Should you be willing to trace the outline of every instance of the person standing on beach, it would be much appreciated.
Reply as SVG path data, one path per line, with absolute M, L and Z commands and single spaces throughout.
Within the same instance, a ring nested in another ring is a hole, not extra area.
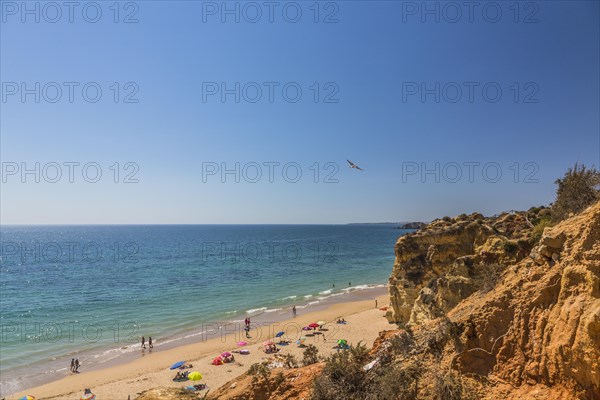
M 375 308 L 377 308 L 378 304 L 378 302 L 376 298 L 375 300 Z
M 145 345 L 145 338 L 146 337 L 142 336 L 141 341 L 141 348 L 145 349 L 146 348 Z
M 78 359 L 79 358 L 75 359 L 74 368 L 74 372 L 78 373 L 78 368 L 79 370 L 80 364 Z
M 246 338 L 250 338 L 249 332 L 250 330 L 250 325 L 248 325 L 250 324 L 246 325 L 244 329 L 245 331 Z
M 76 359 L 72 358 L 70 366 L 70 370 L 71 372 L 75 372 L 75 360 Z
M 150 336 L 148 339 L 148 344 L 150 349 L 154 348 L 153 347 L 153 344 L 152 339 Z
M 297 313 L 296 308 L 296 306 L 293 306 L 292 311 L 294 317 L 296 317 Z

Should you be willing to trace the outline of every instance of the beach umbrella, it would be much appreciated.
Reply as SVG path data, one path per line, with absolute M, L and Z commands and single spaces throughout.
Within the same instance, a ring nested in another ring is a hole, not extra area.
M 267 340 L 269 341 L 266 341 L 262 344 L 265 346 L 270 346 L 274 344 L 275 343 L 271 340 Z
M 278 338 L 283 336 L 285 333 L 284 331 L 281 331 L 279 332 L 274 336 Z
M 185 364 L 185 361 L 180 361 L 175 363 L 169 368 L 172 370 L 176 369 L 180 367 L 184 364 Z
M 27 395 L 22 397 L 18 400 L 35 400 L 35 397 L 33 396 Z
M 244 346 L 248 344 L 248 343 L 244 341 L 240 341 L 236 343 L 238 344 L 237 345 L 241 347 L 242 346 Z
M 202 379 L 202 375 L 199 372 L 195 371 L 193 372 L 192 372 L 188 375 L 188 379 L 193 381 L 197 381 Z
M 95 400 L 96 398 L 95 394 L 91 393 L 86 393 L 80 397 L 80 400 Z
M 309 325 L 307 325 L 311 328 L 316 328 L 320 326 L 320 324 L 318 323 L 312 323 Z
M 345 339 L 341 339 L 337 341 L 337 344 L 342 347 L 347 345 L 347 341 Z
M 320 327 L 321 326 L 326 324 L 326 321 L 322 321 L 321 319 L 321 321 L 317 321 L 317 323 Z
M 306 326 L 302 328 L 302 330 L 307 331 L 309 331 L 313 329 L 309 326 Z
M 230 357 L 232 354 L 229 352 L 224 352 L 220 354 L 222 355 L 220 356 L 225 357 Z

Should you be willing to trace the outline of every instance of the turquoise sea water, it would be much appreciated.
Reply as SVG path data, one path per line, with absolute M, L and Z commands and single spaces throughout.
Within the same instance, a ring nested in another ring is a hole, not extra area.
M 190 334 L 204 322 L 234 320 L 296 305 L 302 307 L 324 301 L 329 297 L 385 283 L 393 266 L 395 240 L 404 232 L 391 225 L 365 225 L 238 225 L 116 226 L 2 226 L 1 231 L 2 252 L 0 282 L 0 301 L 2 342 L 0 348 L 1 393 L 5 395 L 40 380 L 40 373 L 48 379 L 65 373 L 71 357 L 79 357 L 83 364 L 108 362 L 130 351 L 142 335 L 155 337 L 159 345 Z

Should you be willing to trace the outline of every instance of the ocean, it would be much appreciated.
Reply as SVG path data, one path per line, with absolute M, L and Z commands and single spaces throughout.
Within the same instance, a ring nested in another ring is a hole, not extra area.
M 66 376 L 71 358 L 78 357 L 84 367 L 98 368 L 131 357 L 138 357 L 140 336 L 153 336 L 156 350 L 195 340 L 207 323 L 219 321 L 237 321 L 244 318 L 286 312 L 293 304 L 300 309 L 326 304 L 336 297 L 348 299 L 351 294 L 384 286 L 393 267 L 395 242 L 399 236 L 410 231 L 397 229 L 391 224 L 358 224 L 354 225 L 178 225 L 4 226 L 0 228 L 0 326 L 2 336 L 0 350 L 0 395 L 5 396 L 18 390 Z

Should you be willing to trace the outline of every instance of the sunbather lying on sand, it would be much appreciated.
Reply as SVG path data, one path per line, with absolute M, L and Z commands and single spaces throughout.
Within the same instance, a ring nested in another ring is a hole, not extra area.
M 198 391 L 206 389 L 208 387 L 204 384 L 199 384 L 191 386 L 187 386 L 183 389 L 193 391 Z
M 267 346 L 264 351 L 268 354 L 277 353 L 279 350 L 276 345 L 269 345 L 271 346 Z
M 188 380 L 188 376 L 189 372 L 187 371 L 183 372 L 177 372 L 176 376 L 173 379 L 173 381 L 184 381 Z

